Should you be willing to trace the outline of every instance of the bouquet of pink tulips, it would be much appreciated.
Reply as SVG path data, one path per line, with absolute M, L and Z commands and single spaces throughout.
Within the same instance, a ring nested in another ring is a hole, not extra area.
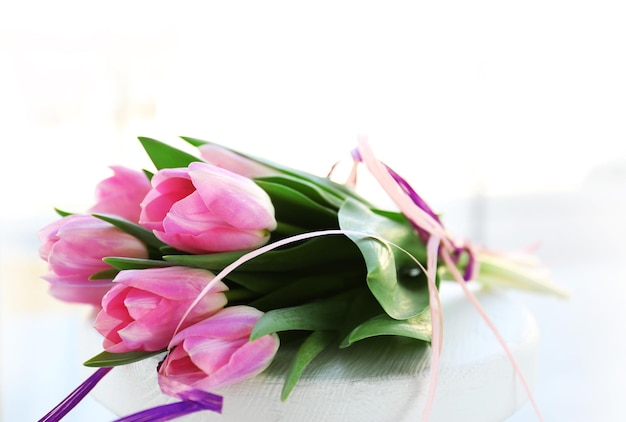
M 530 276 L 525 267 L 451 238 L 436 215 L 403 178 L 375 158 L 364 140 L 353 153 L 355 167 L 348 181 L 342 184 L 196 139 L 183 138 L 198 149 L 194 156 L 153 139 L 139 138 L 157 171 L 112 167 L 115 175 L 96 186 L 96 204 L 85 213 L 76 214 L 59 211 L 61 218 L 40 231 L 40 256 L 50 264 L 46 276 L 52 296 L 64 301 L 91 304 L 98 310 L 93 326 L 103 337 L 103 352 L 84 363 L 99 370 L 42 420 L 59 421 L 111 368 L 161 354 L 157 380 L 163 392 L 181 400 L 123 418 L 119 421 L 164 420 L 201 410 L 221 411 L 221 398 L 212 392 L 217 388 L 253 377 L 267 368 L 278 351 L 284 336 L 297 351 L 284 384 L 282 399 L 286 399 L 311 360 L 327 347 L 346 347 L 370 337 L 394 335 L 432 343 L 432 353 L 438 353 L 441 342 L 441 314 L 437 290 L 441 278 L 454 278 L 463 284 L 469 280 L 497 278 L 538 289 L 552 289 L 546 280 Z M 381 210 L 355 192 L 356 168 L 364 164 L 398 205 L 399 211 Z

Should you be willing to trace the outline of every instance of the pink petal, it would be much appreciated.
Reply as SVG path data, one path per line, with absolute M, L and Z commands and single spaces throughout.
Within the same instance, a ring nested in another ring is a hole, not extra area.
M 194 192 L 172 205 L 163 223 L 163 230 L 169 233 L 174 233 L 179 232 L 193 234 L 200 234 L 204 232 L 213 230 L 215 227 L 224 226 L 224 222 L 213 215 L 207 208 L 198 192 Z
M 237 349 L 247 342 L 247 338 L 233 341 L 227 341 L 219 339 L 210 339 L 198 337 L 192 337 L 185 339 L 182 345 L 195 365 L 206 374 L 211 374 L 215 372 L 221 367 L 227 364 Z
M 278 350 L 279 344 L 278 338 L 274 333 L 260 338 L 252 342 L 247 342 L 234 353 L 228 363 L 213 373 L 209 373 L 208 377 L 198 382 L 196 386 L 201 388 L 207 391 L 239 382 L 257 375 L 267 368 Z
M 249 159 L 220 146 L 210 144 L 206 144 L 198 147 L 201 157 L 212 164 L 216 166 L 238 174 L 244 177 L 249 178 L 267 176 L 272 174 L 276 174 L 276 171 L 255 161 Z
M 270 233 L 264 230 L 254 231 L 245 231 L 223 227 L 218 229 L 214 228 L 207 232 L 197 235 L 179 232 L 174 233 L 162 232 L 155 232 L 155 235 L 162 241 L 179 249 L 190 253 L 201 254 L 216 252 L 221 252 L 236 251 L 250 249 L 254 249 L 266 243 L 270 237 Z
M 147 291 L 164 298 L 180 301 L 195 298 L 200 291 L 214 278 L 214 274 L 207 270 L 185 267 L 174 266 L 172 267 L 122 271 L 114 278 L 115 282 L 119 283 L 141 290 Z M 227 290 L 227 286 L 221 281 L 212 286 L 208 293 L 215 293 Z
M 111 288 L 112 283 L 104 284 L 92 284 L 94 285 L 84 284 L 56 283 L 51 283 L 49 289 L 49 293 L 54 297 L 60 300 L 68 302 L 90 304 L 99 307 L 101 303 L 102 296 Z
M 203 163 L 190 163 L 189 170 L 192 181 L 208 209 L 222 220 L 235 227 L 242 229 L 250 229 L 254 230 L 263 229 L 274 230 L 276 226 L 276 221 L 274 217 L 274 207 L 268 195 L 257 185 L 251 180 L 220 168 Z
M 186 169 L 165 169 L 156 173 L 152 178 L 153 189 L 149 191 L 141 204 L 142 211 L 139 220 L 140 224 L 149 229 L 161 229 L 161 223 L 169 211 L 173 204 L 191 194 L 195 189 L 191 183 Z
M 140 204 L 143 199 L 151 187 L 149 180 L 144 173 L 139 171 L 120 166 L 110 166 L 114 173 L 112 177 L 104 180 L 97 185 L 96 190 L 97 203 L 89 209 L 89 213 L 100 213 L 116 215 L 133 222 L 137 222 L 141 211 Z
M 147 316 L 151 312 L 155 310 L 161 301 L 161 298 L 152 293 L 136 289 L 130 289 L 124 301 L 124 305 L 128 310 L 128 314 L 132 319 L 137 320 Z
M 235 340 L 241 338 L 248 338 L 254 326 L 264 313 L 249 306 L 240 305 L 225 308 L 217 313 L 208 318 L 180 331 L 172 340 L 172 344 L 180 344 L 185 338 L 192 337 L 218 338 L 226 340 Z

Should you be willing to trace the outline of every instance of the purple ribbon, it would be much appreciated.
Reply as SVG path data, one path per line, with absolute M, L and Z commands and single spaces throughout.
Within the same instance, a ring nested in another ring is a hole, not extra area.
M 136 413 L 116 420 L 115 422 L 163 422 L 198 411 L 207 410 L 213 411 L 221 413 L 223 401 L 221 396 L 209 393 L 199 390 L 191 390 L 180 393 L 178 396 L 182 401 L 159 406 L 142 411 Z M 97 384 L 113 367 L 101 367 L 88 378 L 45 416 L 38 421 L 40 422 L 58 422 L 78 404 Z
M 421 197 L 417 193 L 408 182 L 390 167 L 382 163 L 385 168 L 390 175 L 407 196 L 411 199 L 414 204 L 425 212 L 437 222 L 443 226 L 439 217 Z M 474 253 L 468 247 L 457 247 L 452 253 L 453 262 L 458 263 L 460 257 L 462 253 L 468 253 L 468 262 L 463 275 L 464 281 L 469 281 L 473 275 L 474 269 L 476 265 L 476 258 Z M 423 242 L 427 243 L 430 236 L 428 232 L 420 227 L 412 220 L 408 219 L 410 223 L 416 231 Z M 362 163 L 362 158 L 357 148 L 351 152 L 352 158 Z
M 61 402 L 40 420 L 38 422 L 58 422 L 80 402 L 113 367 L 103 367 L 100 368 L 86 380 Z
M 191 391 L 180 393 L 179 396 L 183 401 L 162 405 L 142 411 L 136 413 L 116 420 L 115 422 L 163 422 L 199 411 L 208 410 L 221 413 L 223 401 L 221 396 L 198 390 L 191 390 Z

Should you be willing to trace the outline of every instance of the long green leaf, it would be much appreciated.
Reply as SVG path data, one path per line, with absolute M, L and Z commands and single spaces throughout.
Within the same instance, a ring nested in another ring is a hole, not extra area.
M 91 275 L 88 280 L 111 280 L 115 278 L 115 276 L 119 273 L 119 269 L 112 268 L 110 269 L 104 270 Z
M 287 307 L 305 303 L 315 299 L 326 297 L 355 287 L 360 283 L 365 283 L 364 271 L 351 271 L 324 271 L 313 274 L 304 274 L 297 272 L 286 274 L 294 279 L 289 283 L 284 283 L 283 286 L 272 291 L 260 298 L 250 303 L 250 305 L 263 311 L 279 308 Z
M 380 304 L 367 287 L 356 290 L 352 296 L 351 295 L 349 306 L 344 318 L 339 327 L 339 338 L 342 339 L 348 336 L 355 328 L 372 318 L 385 312 L 384 311 Z
M 211 270 L 221 270 L 248 252 L 249 251 L 239 251 L 235 252 L 229 252 L 209 254 L 195 255 L 178 254 L 174 255 L 164 255 L 163 259 L 168 262 L 175 265 L 180 265 L 206 269 Z
M 202 161 L 201 159 L 157 140 L 146 137 L 140 137 L 138 138 L 157 170 L 160 170 L 164 168 L 186 168 L 191 162 Z
M 254 340 L 268 334 L 291 330 L 305 330 L 309 331 L 324 330 L 337 330 L 340 324 L 343 320 L 351 297 L 349 294 L 342 294 L 329 299 L 322 300 L 303 305 L 287 308 L 277 309 L 266 312 L 256 324 L 251 335 L 250 340 Z
M 301 270 L 305 268 L 314 268 L 318 269 L 323 266 L 328 266 L 333 263 L 356 264 L 363 262 L 359 249 L 354 246 L 353 242 L 344 236 L 334 236 L 315 237 L 290 247 L 272 250 L 260 255 L 241 265 L 238 270 L 261 272 L 265 271 L 274 272 Z M 162 258 L 172 264 L 203 268 L 218 272 L 249 251 L 241 251 L 200 255 L 167 255 Z
M 356 327 L 350 334 L 343 339 L 340 347 L 347 347 L 357 341 L 367 338 L 385 335 L 394 335 L 412 338 L 429 342 L 432 336 L 432 328 L 429 309 L 427 309 L 419 315 L 405 320 L 397 320 L 390 317 L 386 314 L 382 314 L 370 319 Z
M 157 239 L 155 235 L 150 231 L 139 225 L 115 216 L 99 214 L 93 214 L 93 216 L 111 224 L 123 231 L 135 237 L 147 245 L 150 250 L 151 257 L 158 256 L 160 248 L 166 246 L 166 244 Z
M 102 260 L 107 263 L 113 267 L 118 270 L 141 269 L 153 268 L 168 267 L 173 265 L 169 263 L 164 261 L 159 260 L 141 259 L 136 258 L 116 257 L 107 257 Z
M 290 224 L 311 229 L 324 228 L 337 228 L 337 213 L 336 209 L 321 205 L 297 190 L 283 184 L 261 179 L 254 180 L 269 196 L 275 209 L 276 219 Z
M 425 274 L 411 257 L 412 256 L 425 263 L 425 247 L 409 223 L 395 218 L 390 214 L 379 214 L 354 200 L 347 200 L 339 212 L 339 222 L 342 229 L 360 232 L 371 233 L 373 237 L 349 234 L 348 236 L 359 248 L 365 260 L 368 272 L 367 279 L 369 288 L 387 314 L 393 318 L 402 320 L 414 317 L 422 313 L 429 304 L 428 288 Z M 391 244 L 401 245 L 410 255 Z M 384 239 L 384 241 L 374 238 L 374 236 Z
M 92 367 L 107 367 L 118 366 L 133 363 L 162 353 L 166 350 L 159 350 L 161 351 L 152 352 L 136 351 L 124 353 L 113 353 L 104 351 L 83 363 L 85 366 Z
M 337 336 L 335 332 L 329 331 L 314 331 L 301 345 L 295 355 L 288 370 L 281 394 L 281 400 L 285 401 L 297 383 L 305 369 L 314 358 L 334 341 Z
M 227 278 L 230 281 L 251 291 L 255 292 L 259 296 L 264 295 L 277 290 L 294 281 L 293 277 L 290 273 L 284 272 L 258 272 L 238 271 L 238 270 L 229 274 Z
M 323 189 L 318 185 L 306 179 L 300 178 L 285 174 L 277 174 L 277 175 L 261 177 L 255 179 L 255 182 L 267 182 L 285 186 L 295 190 L 315 202 L 325 207 L 329 207 L 333 209 L 338 210 L 344 200 L 344 199 L 330 193 Z
M 187 142 L 191 145 L 195 147 L 198 147 L 206 144 L 210 144 L 212 143 L 208 141 L 204 141 L 196 138 L 181 136 L 181 139 L 185 140 Z
M 65 217 L 73 214 L 73 213 L 58 209 L 59 208 L 54 208 L 55 212 L 62 217 Z

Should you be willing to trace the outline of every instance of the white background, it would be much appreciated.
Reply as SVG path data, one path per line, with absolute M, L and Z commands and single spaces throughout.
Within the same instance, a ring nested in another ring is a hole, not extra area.
M 148 166 L 135 137 L 148 135 L 184 148 L 179 134 L 215 141 L 323 175 L 335 161 L 347 159 L 360 134 L 367 135 L 376 153 L 410 181 L 456 232 L 492 247 L 516 249 L 540 242 L 539 254 L 553 271 L 555 280 L 574 293 L 570 301 L 519 295 L 537 315 L 542 331 L 542 369 L 536 396 L 547 420 L 623 420 L 624 362 L 623 309 L 626 249 L 622 244 L 626 195 L 626 25 L 626 6 L 617 1 L 595 1 L 285 2 L 158 2 L 0 1 L 0 142 L 2 321 L 2 420 L 33 420 L 44 414 L 57 400 L 57 390 L 69 391 L 82 376 L 70 369 L 83 358 L 71 350 L 76 327 L 66 324 L 83 311 L 48 299 L 41 276 L 46 267 L 38 260 L 36 230 L 56 218 L 52 207 L 78 212 L 91 204 L 94 184 L 110 174 L 107 165 Z M 524 408 L 514 421 L 532 420 L 533 415 Z

